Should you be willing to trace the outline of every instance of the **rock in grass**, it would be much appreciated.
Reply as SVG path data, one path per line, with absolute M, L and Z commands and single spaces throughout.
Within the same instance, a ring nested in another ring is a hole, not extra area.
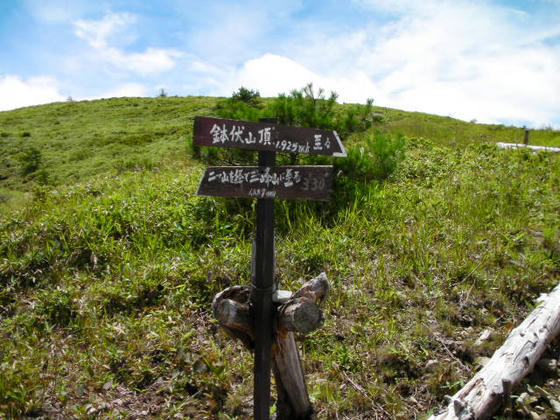
M 560 416 L 560 401 L 559 401 L 556 399 L 550 399 L 549 402 L 552 409 L 555 413 L 556 414 Z
M 433 371 L 433 369 L 440 363 L 438 362 L 440 361 L 434 359 L 430 360 L 426 363 L 425 368 L 428 371 Z
M 527 402 L 528 404 L 529 398 L 529 394 L 525 392 L 524 392 L 518 396 L 516 400 L 516 402 L 517 404 L 522 406 L 526 405 Z
M 490 338 L 492 332 L 493 331 L 489 329 L 485 329 L 477 339 L 474 344 L 477 346 L 479 346 L 481 345 Z

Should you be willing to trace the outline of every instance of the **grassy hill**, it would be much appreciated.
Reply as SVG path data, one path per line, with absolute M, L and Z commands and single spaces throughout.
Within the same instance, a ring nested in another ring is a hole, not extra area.
M 186 161 L 186 136 L 192 131 L 192 119 L 196 113 L 209 113 L 217 100 L 209 98 L 123 98 L 106 100 L 57 103 L 46 106 L 36 106 L 0 113 L 0 190 L 5 202 L 18 192 L 29 191 L 37 184 L 49 186 L 68 185 L 83 181 L 89 181 L 92 176 L 103 174 L 116 174 L 128 171 L 153 170 L 178 164 L 183 165 Z M 38 150 L 40 154 L 38 167 L 27 173 L 21 161 L 30 150 Z
M 250 244 L 254 225 L 254 204 L 247 200 L 202 198 L 194 195 L 203 166 L 188 148 L 194 115 L 213 115 L 218 99 L 194 98 L 130 98 L 53 104 L 0 113 L 0 413 L 7 417 L 42 416 L 125 418 L 133 417 L 246 419 L 251 414 L 252 364 L 249 353 L 222 333 L 209 313 L 212 296 L 229 285 L 249 283 Z M 535 297 L 553 287 L 560 277 L 560 155 L 496 149 L 494 141 L 522 141 L 523 129 L 467 123 L 453 119 L 375 107 L 384 116 L 368 130 L 345 138 L 352 165 L 339 164 L 338 199 L 331 204 L 277 201 L 277 270 L 283 287 L 292 290 L 324 270 L 334 287 L 326 302 L 324 327 L 301 340 L 308 386 L 320 418 L 409 418 L 442 405 L 444 395 L 455 393 L 477 368 L 477 357 L 491 354 L 511 329 L 533 308 Z M 378 138 L 392 139 L 397 132 L 404 133 L 405 156 L 387 178 L 372 179 L 365 168 L 361 179 L 349 180 L 344 171 L 381 149 L 367 149 Z M 554 130 L 535 130 L 531 136 L 532 144 L 560 146 L 560 134 Z M 484 329 L 491 329 L 491 339 L 480 345 L 473 344 Z M 365 393 L 354 388 L 348 378 L 362 387 Z
M 187 139 L 192 133 L 192 120 L 195 115 L 211 115 L 219 99 L 203 97 L 117 98 L 103 100 L 56 103 L 51 105 L 29 107 L 7 112 L 0 112 L 0 205 L 16 206 L 22 202 L 22 193 L 31 191 L 36 185 L 57 186 L 89 181 L 92 176 L 133 171 L 160 169 L 176 165 L 192 164 L 187 153 Z M 488 142 L 522 142 L 525 131 L 521 128 L 470 123 L 450 118 L 374 106 L 374 112 L 383 116 L 374 125 L 373 130 L 390 134 L 401 133 L 409 137 L 422 137 L 442 146 L 457 147 Z M 531 144 L 554 146 L 560 146 L 560 131 L 543 129 L 531 131 Z M 262 99 L 266 103 L 271 99 Z

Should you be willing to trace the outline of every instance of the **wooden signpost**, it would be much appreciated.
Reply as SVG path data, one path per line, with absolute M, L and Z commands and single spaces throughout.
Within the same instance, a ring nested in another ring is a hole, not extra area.
M 320 307 L 327 295 L 329 285 L 324 273 L 307 283 L 292 296 L 281 296 L 274 281 L 275 260 L 274 229 L 274 199 L 295 199 L 328 200 L 332 189 L 333 173 L 332 166 L 275 166 L 276 152 L 296 153 L 336 156 L 347 156 L 337 131 L 277 125 L 274 119 L 261 119 L 259 123 L 206 117 L 195 117 L 193 145 L 237 148 L 259 151 L 259 165 L 246 167 L 207 167 L 196 194 L 210 196 L 257 198 L 257 223 L 252 255 L 251 286 L 233 286 L 216 295 L 213 302 L 214 315 L 229 334 L 242 340 L 247 347 L 254 350 L 254 420 L 268 420 L 270 408 L 270 373 L 273 366 L 278 390 L 277 419 L 312 419 L 313 411 L 306 389 L 303 372 L 293 334 L 296 330 L 305 334 L 321 326 L 323 317 Z

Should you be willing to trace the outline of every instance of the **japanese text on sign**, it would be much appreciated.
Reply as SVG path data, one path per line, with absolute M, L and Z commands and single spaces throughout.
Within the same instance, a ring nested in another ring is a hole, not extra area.
M 259 122 L 240 121 L 208 117 L 196 117 L 194 129 L 194 144 L 198 146 L 212 146 L 237 148 L 253 150 L 283 152 L 297 154 L 314 154 L 334 156 L 345 156 L 346 153 L 336 131 L 301 127 L 292 127 Z
M 227 128 L 225 124 L 220 125 L 214 124 L 210 130 L 210 134 L 212 135 L 212 144 L 215 145 L 230 143 L 249 144 L 271 145 L 271 128 L 267 127 L 257 131 L 259 135 L 255 136 L 252 131 L 245 132 L 245 127 L 233 125 L 231 129 Z
M 202 195 L 214 195 L 236 197 L 263 198 L 289 198 L 312 199 L 327 199 L 329 194 L 332 180 L 332 166 L 294 166 L 292 167 L 212 167 L 207 169 L 199 188 L 198 193 Z

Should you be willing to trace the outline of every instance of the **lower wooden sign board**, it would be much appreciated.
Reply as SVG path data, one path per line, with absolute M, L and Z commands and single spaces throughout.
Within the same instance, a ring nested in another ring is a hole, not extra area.
M 278 166 L 266 167 L 254 166 L 242 167 L 238 166 L 226 167 L 208 167 L 199 185 L 197 195 L 264 199 L 262 198 L 277 199 L 288 199 L 329 200 L 332 191 L 333 173 L 333 166 Z

